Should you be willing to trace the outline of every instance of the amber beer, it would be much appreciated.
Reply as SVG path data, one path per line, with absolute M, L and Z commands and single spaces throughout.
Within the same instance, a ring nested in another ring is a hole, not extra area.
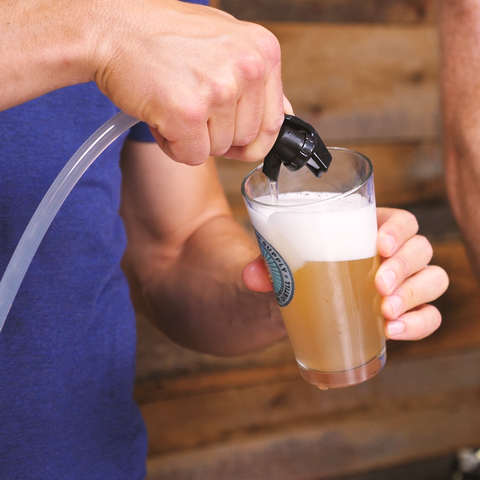
M 317 372 L 323 377 L 324 388 L 334 386 L 342 376 L 346 382 L 349 376 L 348 372 L 367 364 L 384 351 L 383 326 L 383 318 L 380 312 L 380 298 L 374 287 L 374 276 L 379 264 L 379 257 L 374 257 L 358 260 L 331 262 L 308 262 L 293 273 L 295 284 L 296 294 L 290 303 L 281 310 L 300 367 L 307 377 L 310 371 Z M 381 366 L 379 361 L 377 367 Z
M 323 389 L 353 385 L 369 379 L 381 370 L 386 361 L 384 323 L 380 308 L 381 299 L 374 286 L 374 278 L 380 262 L 376 247 L 377 229 L 372 170 L 370 162 L 358 153 L 343 149 L 330 149 L 333 158 L 330 170 L 319 180 L 306 173 L 302 178 L 300 173 L 283 172 L 279 185 L 280 194 L 277 200 L 270 195 L 259 170 L 252 172 L 245 180 L 242 189 L 250 217 L 262 253 L 270 273 L 274 289 L 302 376 L 309 382 Z

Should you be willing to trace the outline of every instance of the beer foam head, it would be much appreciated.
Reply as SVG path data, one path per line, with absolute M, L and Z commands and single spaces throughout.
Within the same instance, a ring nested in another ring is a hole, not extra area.
M 282 193 L 279 197 L 279 208 L 275 208 L 268 196 L 259 198 L 258 201 L 269 206 L 255 204 L 249 211 L 253 226 L 283 257 L 292 270 L 298 270 L 305 262 L 334 261 L 347 261 L 374 257 L 377 253 L 376 244 L 377 232 L 376 207 L 358 193 L 342 198 L 328 201 L 334 194 L 323 192 Z M 326 201 L 312 202 L 314 200 L 328 200 Z

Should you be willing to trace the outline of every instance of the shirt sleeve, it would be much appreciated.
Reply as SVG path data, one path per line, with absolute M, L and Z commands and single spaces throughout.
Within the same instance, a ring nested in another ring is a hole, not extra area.
M 147 124 L 143 122 L 140 122 L 132 127 L 128 135 L 128 139 L 135 141 L 151 143 L 156 141 L 153 137 Z

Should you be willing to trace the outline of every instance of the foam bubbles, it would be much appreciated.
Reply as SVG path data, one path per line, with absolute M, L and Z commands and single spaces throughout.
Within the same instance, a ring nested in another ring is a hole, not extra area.
M 273 205 L 269 196 L 258 198 L 259 202 L 273 206 L 255 205 L 250 205 L 249 212 L 253 226 L 284 258 L 292 270 L 298 270 L 306 261 L 343 261 L 370 258 L 377 253 L 376 245 L 377 229 L 375 204 L 369 204 L 367 199 L 358 194 L 334 200 L 328 201 L 334 194 L 322 192 L 281 193 L 277 207 Z M 327 200 L 318 202 L 314 200 Z

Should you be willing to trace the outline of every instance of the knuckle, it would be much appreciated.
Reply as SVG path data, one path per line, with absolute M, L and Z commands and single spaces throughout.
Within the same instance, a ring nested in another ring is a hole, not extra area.
M 434 329 L 435 330 L 436 330 L 441 326 L 442 320 L 442 316 L 440 312 L 437 308 L 432 307 L 433 311 L 432 322 Z
M 402 274 L 403 278 L 407 278 L 410 274 L 410 270 L 408 261 L 401 255 L 397 255 L 395 258 L 397 266 L 398 271 Z
M 194 128 L 207 122 L 207 118 L 206 109 L 202 105 L 198 103 L 190 103 L 184 102 L 186 103 L 177 107 L 175 112 L 177 116 L 181 121 L 188 128 Z
M 250 145 L 242 147 L 237 147 L 235 159 L 247 162 L 251 162 L 260 161 L 264 157 L 263 153 L 259 153 L 259 150 L 254 141 Z
M 428 304 L 424 304 L 415 308 L 404 316 L 407 325 L 408 333 L 408 340 L 420 340 L 430 335 L 440 327 L 442 320 L 441 314 L 436 307 Z
M 191 148 L 187 150 L 178 155 L 177 160 L 179 163 L 183 163 L 187 165 L 193 166 L 197 166 L 201 165 L 208 159 L 209 153 L 207 149 L 198 148 L 198 149 Z
M 449 283 L 449 277 L 446 271 L 442 268 L 438 266 L 429 266 L 430 271 L 437 277 L 437 282 L 438 287 L 442 294 L 448 289 Z
M 406 231 L 412 238 L 418 231 L 418 222 L 416 218 L 413 214 L 405 210 L 401 210 L 395 209 L 395 215 L 391 217 L 391 222 L 389 226 L 393 233 L 395 238 L 399 239 L 402 238 L 406 238 Z
M 406 285 L 402 290 L 402 295 L 401 295 L 404 299 L 404 304 L 409 305 L 407 306 L 412 306 L 416 304 L 416 297 L 417 297 L 415 289 L 410 285 Z
M 430 261 L 433 256 L 433 248 L 431 244 L 428 239 L 424 236 L 421 235 L 417 235 L 417 240 L 419 243 L 420 248 L 424 251 L 429 260 L 427 261 Z
M 418 233 L 419 226 L 418 221 L 415 215 L 410 212 L 407 212 L 407 214 L 409 222 L 413 225 L 415 234 L 417 231 Z
M 245 133 L 241 136 L 236 139 L 236 146 L 243 147 L 245 147 L 249 145 L 254 142 L 258 135 L 258 129 L 255 129 Z
M 266 28 L 258 24 L 252 23 L 248 23 L 249 33 L 250 38 L 254 38 L 257 47 L 261 55 L 262 60 L 271 66 L 273 66 L 281 62 L 281 48 L 280 43 L 274 34 Z
M 280 61 L 281 57 L 281 47 L 279 42 L 275 35 L 270 31 L 264 27 L 260 27 L 259 34 L 259 39 L 262 43 L 266 58 L 272 63 L 276 63 Z
M 214 103 L 218 104 L 227 105 L 234 105 L 237 100 L 238 93 L 237 82 L 232 78 L 230 79 L 219 79 L 211 85 L 211 93 L 214 99 Z
M 446 271 L 442 269 L 441 279 L 443 291 L 444 292 L 448 289 L 449 285 L 449 277 Z
M 442 317 L 440 311 L 435 307 L 431 305 L 426 305 L 423 309 L 424 321 L 423 319 L 425 333 L 424 336 L 429 335 L 438 329 L 441 325 L 442 321 Z
M 189 144 L 181 140 L 176 142 L 167 142 L 169 156 L 178 163 L 184 164 L 192 166 L 201 165 L 208 157 L 208 146 L 198 144 Z
M 210 155 L 215 157 L 219 156 L 223 156 L 229 149 L 230 147 L 230 145 L 224 144 L 222 145 L 215 145 L 215 146 L 211 148 Z
M 279 114 L 274 116 L 273 115 L 269 118 L 264 118 L 264 121 L 262 125 L 262 129 L 267 135 L 272 136 L 277 135 L 281 128 L 285 117 L 284 116 L 283 112 L 279 112 Z
M 265 74 L 265 61 L 260 52 L 252 52 L 244 53 L 240 59 L 239 58 L 241 72 L 243 77 L 249 81 L 257 83 L 263 81 Z

